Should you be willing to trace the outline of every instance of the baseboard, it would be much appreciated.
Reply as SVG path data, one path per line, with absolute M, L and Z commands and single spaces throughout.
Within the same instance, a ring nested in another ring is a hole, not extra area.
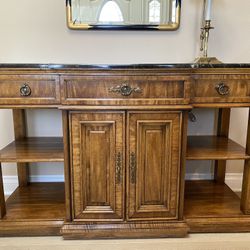
M 225 181 L 228 186 L 235 192 L 241 192 L 242 188 L 242 186 L 243 174 L 241 173 L 228 173 L 227 175 L 226 173 L 226 177 Z
M 15 176 L 4 176 L 3 178 L 4 186 L 4 190 L 5 196 L 9 196 L 10 195 L 14 192 L 18 185 L 18 178 Z
M 229 187 L 235 192 L 240 192 L 242 187 L 242 179 L 243 175 L 240 173 L 230 173 L 226 174 L 226 182 Z M 64 176 L 62 175 L 33 175 L 31 176 L 30 177 L 30 182 L 63 182 L 64 180 Z M 14 192 L 18 185 L 18 180 L 17 176 L 5 176 L 3 177 L 4 183 L 4 188 L 6 197 L 7 196 Z M 193 174 L 187 174 L 186 177 L 187 180 L 209 180 L 213 179 L 213 175 L 209 173 L 203 174 L 205 173 L 197 173 Z
M 209 173 L 187 173 L 185 179 L 188 180 L 211 180 L 213 179 L 213 175 Z
M 30 182 L 64 182 L 64 176 L 62 175 L 31 175 L 29 179 Z

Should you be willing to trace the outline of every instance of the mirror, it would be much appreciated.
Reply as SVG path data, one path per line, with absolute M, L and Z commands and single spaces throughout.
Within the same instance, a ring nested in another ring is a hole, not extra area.
M 68 27 L 71 29 L 108 29 L 115 30 L 113 29 L 124 30 L 175 30 L 179 28 L 180 20 L 181 0 L 66 0 L 67 19 Z

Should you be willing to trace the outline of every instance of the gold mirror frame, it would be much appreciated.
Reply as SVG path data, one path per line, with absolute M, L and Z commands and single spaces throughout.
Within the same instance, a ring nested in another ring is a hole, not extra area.
M 131 25 L 98 25 L 92 25 L 85 23 L 87 24 L 79 24 L 75 23 L 72 19 L 72 5 L 71 0 L 66 0 L 66 6 L 67 24 L 68 28 L 74 30 L 158 30 L 169 31 L 173 31 L 177 30 L 180 26 L 181 6 L 181 0 L 176 0 L 176 21 L 175 23 L 163 24 L 157 25 L 159 24 L 153 25 L 139 25 L 135 24 Z

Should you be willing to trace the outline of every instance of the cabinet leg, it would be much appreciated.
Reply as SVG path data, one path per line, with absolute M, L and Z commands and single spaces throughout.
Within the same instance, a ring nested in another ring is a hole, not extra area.
M 0 217 L 1 219 L 5 216 L 6 212 L 5 198 L 4 194 L 3 179 L 2 175 L 2 171 L 1 162 L 0 165 Z
M 243 180 L 242 188 L 241 203 L 241 209 L 244 214 L 250 214 L 250 160 L 246 160 L 245 163 L 244 167 Z M 249 109 L 249 115 L 248 124 L 247 135 L 246 148 L 246 152 L 249 156 L 250 152 L 250 111 Z
M 247 160 L 244 167 L 243 182 L 242 190 L 241 203 L 241 209 L 244 214 L 250 214 L 250 161 L 248 160 Z
M 20 139 L 26 137 L 26 127 L 25 110 L 21 109 L 13 109 L 13 117 L 15 140 Z M 17 170 L 18 176 L 19 186 L 27 186 L 29 181 L 29 174 L 28 163 L 18 163 L 17 166 Z
M 216 182 L 219 183 L 225 183 L 226 166 L 226 161 L 218 160 L 216 160 L 215 163 L 214 177 Z
M 29 168 L 28 163 L 18 163 L 17 165 L 17 169 L 18 179 L 19 187 L 23 187 L 28 185 L 29 181 Z
M 224 109 L 219 109 L 218 123 L 217 130 L 217 135 L 220 136 L 228 137 L 229 135 L 230 116 L 231 110 L 230 108 L 222 108 Z M 226 165 L 226 161 L 220 160 L 216 160 L 215 163 L 215 167 L 214 178 L 216 182 L 220 183 L 224 183 L 225 181 Z

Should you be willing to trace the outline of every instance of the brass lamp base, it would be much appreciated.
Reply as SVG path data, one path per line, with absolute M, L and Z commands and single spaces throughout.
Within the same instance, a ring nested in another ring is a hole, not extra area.
M 195 59 L 194 63 L 197 64 L 222 64 L 221 60 L 220 62 L 216 57 L 199 57 Z

